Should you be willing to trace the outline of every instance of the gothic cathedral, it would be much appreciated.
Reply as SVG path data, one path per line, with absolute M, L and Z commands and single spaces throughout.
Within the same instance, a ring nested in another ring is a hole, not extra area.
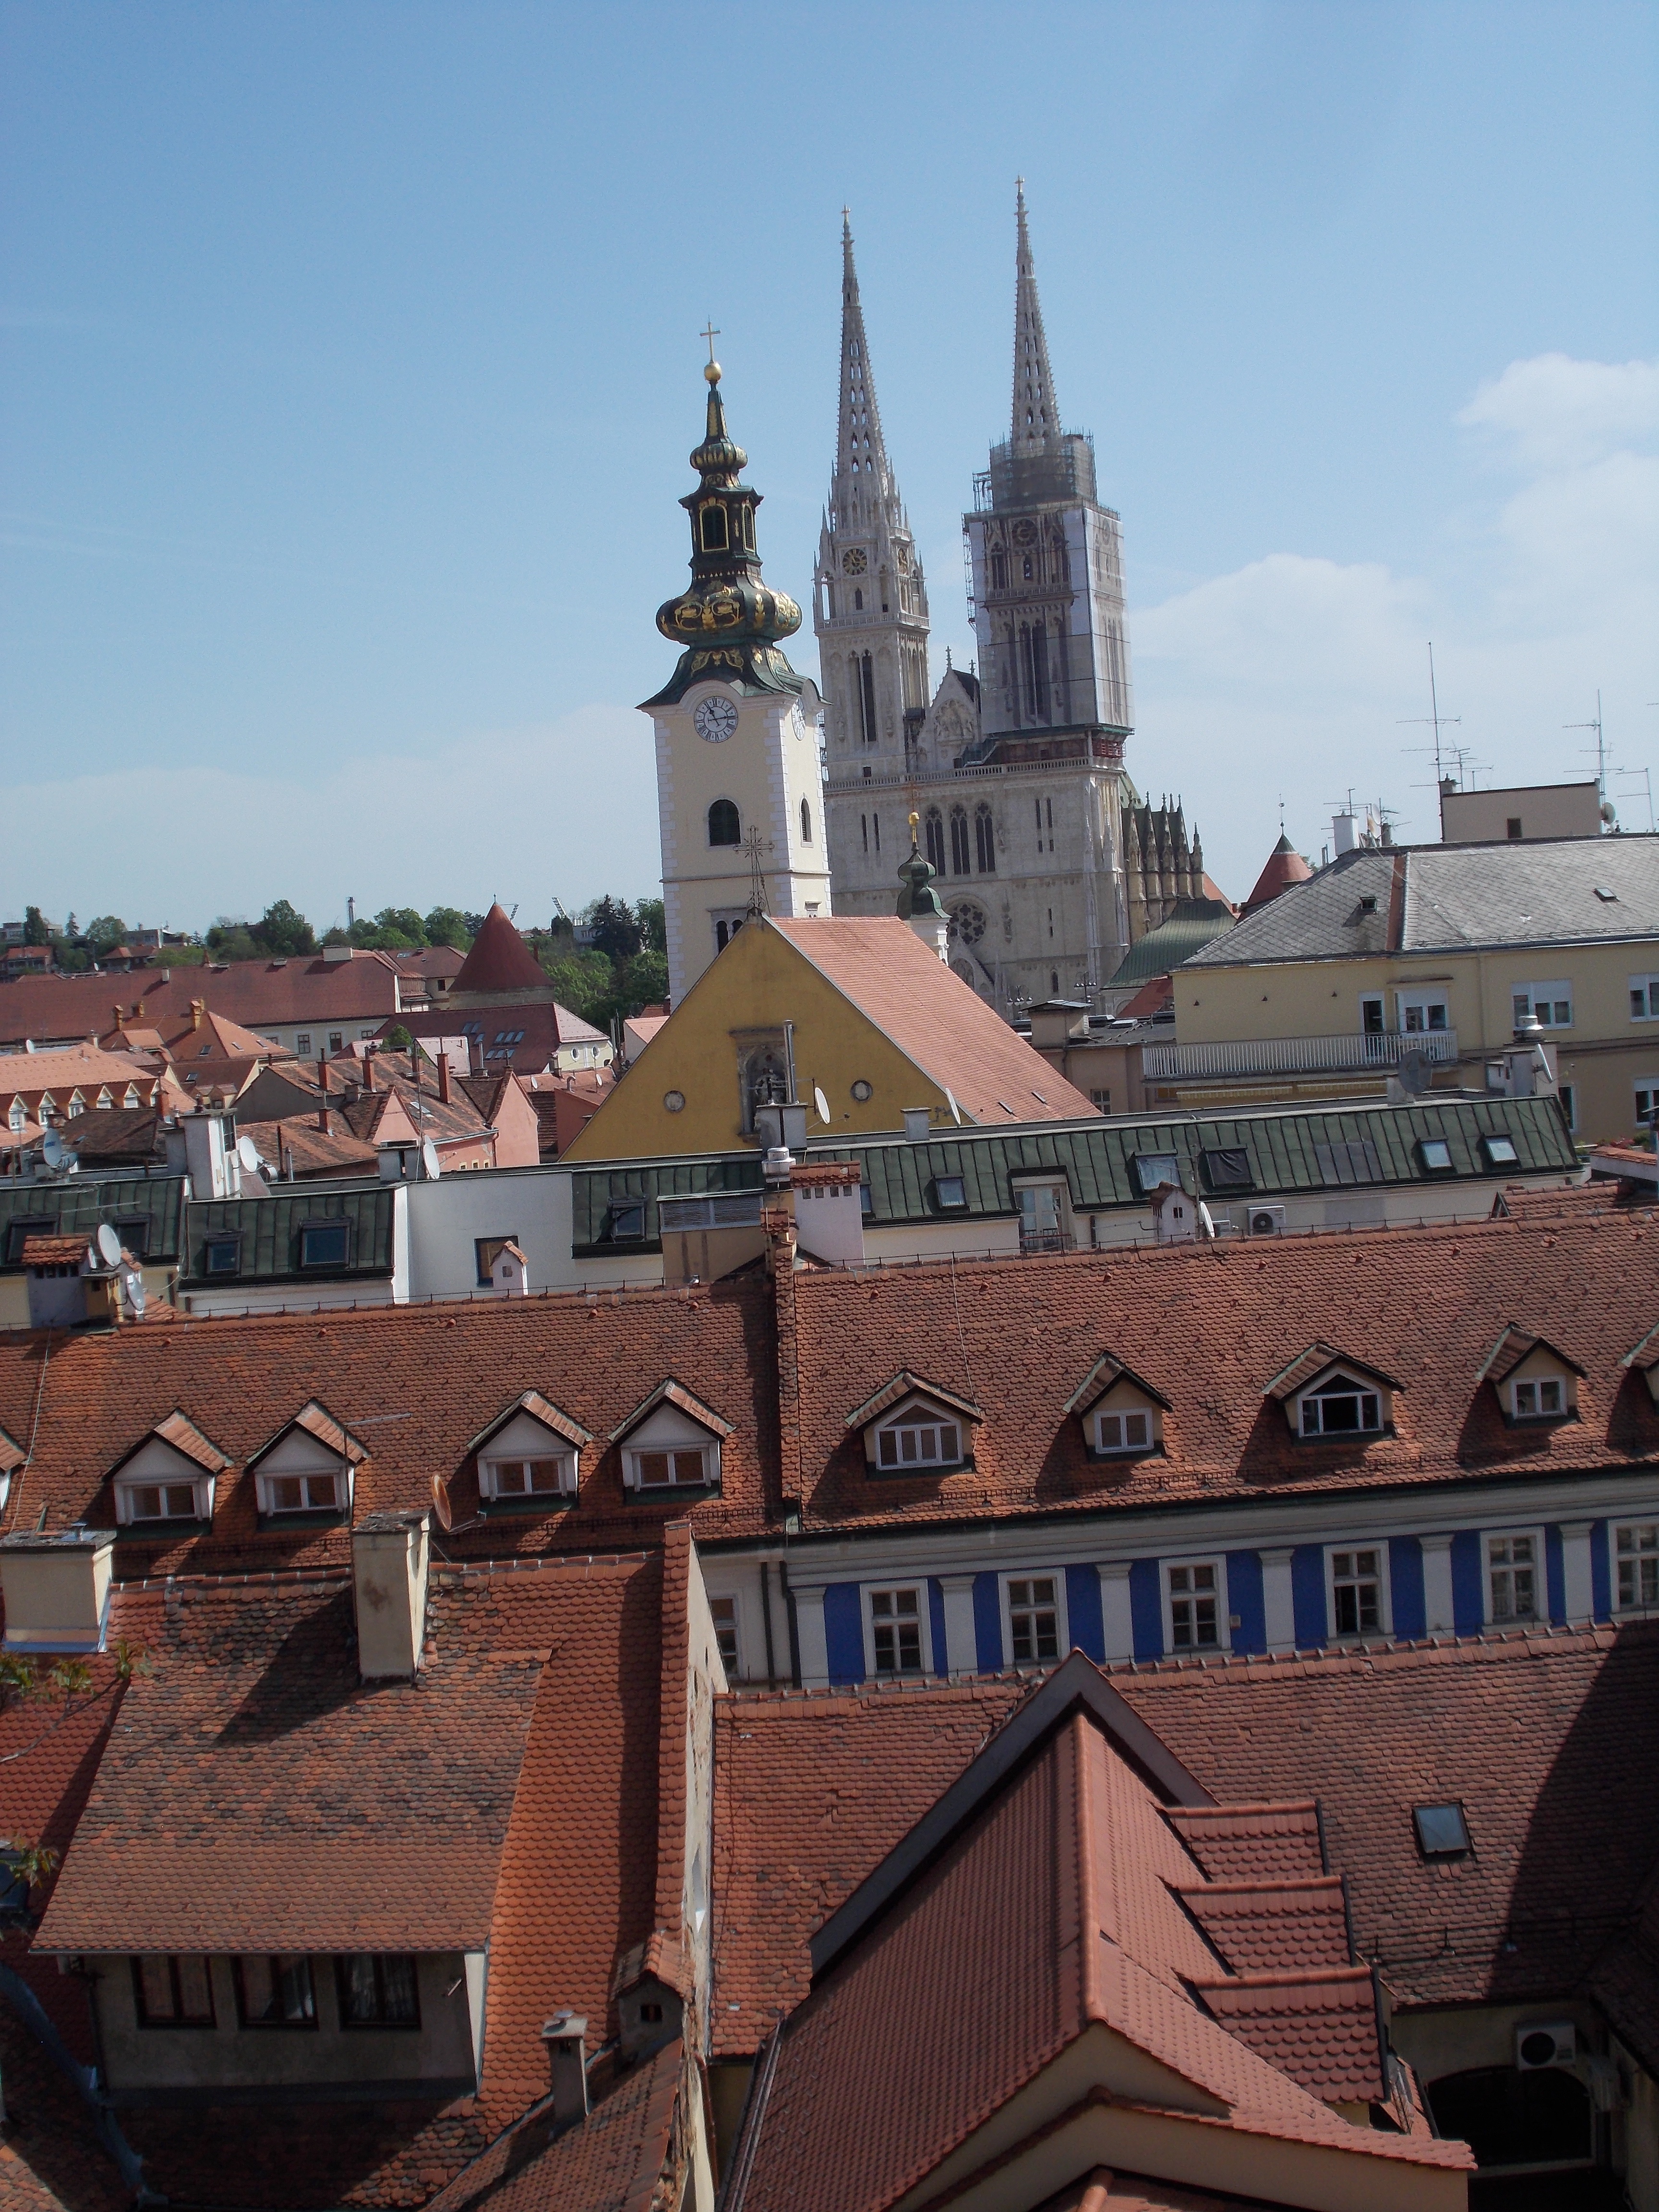
M 836 908 L 845 915 L 891 913 L 895 872 L 908 849 L 911 812 L 946 900 L 951 965 L 1007 1016 L 1055 995 L 1096 1003 L 1133 942 L 1168 917 L 1180 899 L 1206 896 L 1201 851 L 1178 808 L 1143 806 L 1122 763 L 1133 723 L 1119 516 L 1098 502 L 1091 440 L 1062 428 L 1049 366 L 1022 189 L 1018 197 L 1013 410 L 1009 440 L 993 447 L 965 521 L 978 672 L 950 670 L 929 697 L 926 583 L 883 438 L 848 229 L 844 220 L 840 420 L 836 456 L 821 537 L 813 607 L 823 684 L 826 823 Z
M 801 611 L 790 598 L 763 585 L 754 518 L 762 496 L 740 479 L 748 458 L 727 433 L 711 332 L 705 440 L 690 456 L 700 483 L 682 500 L 691 526 L 691 586 L 658 610 L 659 631 L 684 649 L 669 683 L 641 708 L 653 718 L 671 1000 L 677 1006 L 736 929 L 752 915 L 808 915 L 830 913 L 830 892 L 818 749 L 818 693 L 793 669 L 777 641 L 799 629 Z

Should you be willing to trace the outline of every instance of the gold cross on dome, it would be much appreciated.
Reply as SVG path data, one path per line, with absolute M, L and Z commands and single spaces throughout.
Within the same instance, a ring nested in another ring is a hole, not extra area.
M 712 323 L 712 317 L 702 334 L 708 342 L 710 364 L 713 365 L 714 359 L 714 339 L 722 333 Z

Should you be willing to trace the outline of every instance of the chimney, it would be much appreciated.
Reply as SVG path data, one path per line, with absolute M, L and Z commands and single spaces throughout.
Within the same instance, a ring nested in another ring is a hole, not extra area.
M 421 1663 L 424 1632 L 429 1546 L 427 1510 L 383 1510 L 367 1516 L 352 1531 L 353 1577 L 360 1675 L 363 1680 L 412 1679 Z
M 366 1051 L 363 1057 L 363 1086 L 366 1091 L 373 1093 L 376 1086 L 374 1066 L 375 1054 L 371 1051 Z
M 586 2018 L 564 2010 L 546 2020 L 541 2032 L 549 2051 L 553 2101 L 553 2125 L 557 2130 L 585 2120 L 589 2111 L 585 2060 Z
M 319 1057 L 318 1063 L 318 1079 L 321 1096 L 317 1111 L 317 1125 L 319 1131 L 325 1134 L 329 1133 L 328 1080 L 327 1064 L 325 1059 Z
M 451 1073 L 447 1052 L 441 1048 L 437 1060 L 438 1082 L 438 1096 L 441 1103 L 448 1104 L 451 1101 Z
M 193 1030 L 199 1030 L 202 1027 L 205 1012 L 204 1000 L 192 998 L 191 1001 L 191 1026 Z
M 931 1109 L 926 1106 L 902 1108 L 904 1139 L 908 1143 L 925 1143 L 929 1140 L 931 1127 Z
M 104 1648 L 115 1532 L 73 1527 L 56 1534 L 16 1534 L 0 1540 L 0 1583 L 5 1609 L 4 1651 L 10 1652 L 89 1653 Z
M 1359 842 L 1359 824 L 1357 814 L 1346 811 L 1333 817 L 1333 850 L 1339 856 L 1357 848 Z

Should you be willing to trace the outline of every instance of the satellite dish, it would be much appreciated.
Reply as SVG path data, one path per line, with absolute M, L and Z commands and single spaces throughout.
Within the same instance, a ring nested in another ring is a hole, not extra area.
M 41 1146 L 43 1160 L 49 1170 L 57 1170 L 62 1164 L 65 1156 L 65 1149 L 61 1137 L 55 1127 L 48 1127 L 44 1132 Z
M 959 1127 L 962 1122 L 962 1115 L 959 1107 L 952 1091 L 947 1087 L 945 1093 L 946 1102 L 955 1123 Z
M 123 1273 L 122 1285 L 129 1306 L 135 1318 L 142 1318 L 145 1310 L 146 1297 L 141 1273 L 136 1269 L 130 1269 Z
M 96 1232 L 96 1243 L 99 1253 L 106 1265 L 113 1271 L 120 1267 L 123 1249 L 118 1233 L 111 1224 L 100 1224 Z
M 1399 1080 L 1408 1095 L 1414 1097 L 1420 1096 L 1428 1089 L 1430 1081 L 1430 1065 L 1426 1054 L 1418 1049 L 1402 1053 L 1399 1065 Z
M 1200 1200 L 1198 1204 L 1198 1219 L 1200 1234 L 1206 1238 L 1213 1240 L 1216 1233 L 1213 1218 L 1206 1203 Z
M 434 1180 L 439 1178 L 441 1170 L 437 1149 L 430 1139 L 422 1140 L 421 1153 L 423 1174 L 426 1179 Z
M 257 1175 L 262 1171 L 264 1162 L 256 1145 L 251 1136 L 242 1135 L 237 1140 L 237 1155 L 244 1170 Z
M 434 1473 L 431 1479 L 431 1485 L 435 1514 L 441 1528 L 447 1534 L 452 1533 L 453 1528 L 453 1514 L 446 1480 L 441 1474 Z
M 813 1099 L 817 1117 L 827 1125 L 830 1122 L 830 1115 L 827 1099 L 822 1087 L 814 1086 Z

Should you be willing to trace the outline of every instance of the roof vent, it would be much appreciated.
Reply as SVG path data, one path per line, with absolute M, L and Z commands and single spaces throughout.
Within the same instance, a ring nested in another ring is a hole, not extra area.
M 906 1107 L 902 1110 L 903 1131 L 906 1142 L 924 1143 L 929 1140 L 931 1127 L 931 1108 L 924 1107 Z

